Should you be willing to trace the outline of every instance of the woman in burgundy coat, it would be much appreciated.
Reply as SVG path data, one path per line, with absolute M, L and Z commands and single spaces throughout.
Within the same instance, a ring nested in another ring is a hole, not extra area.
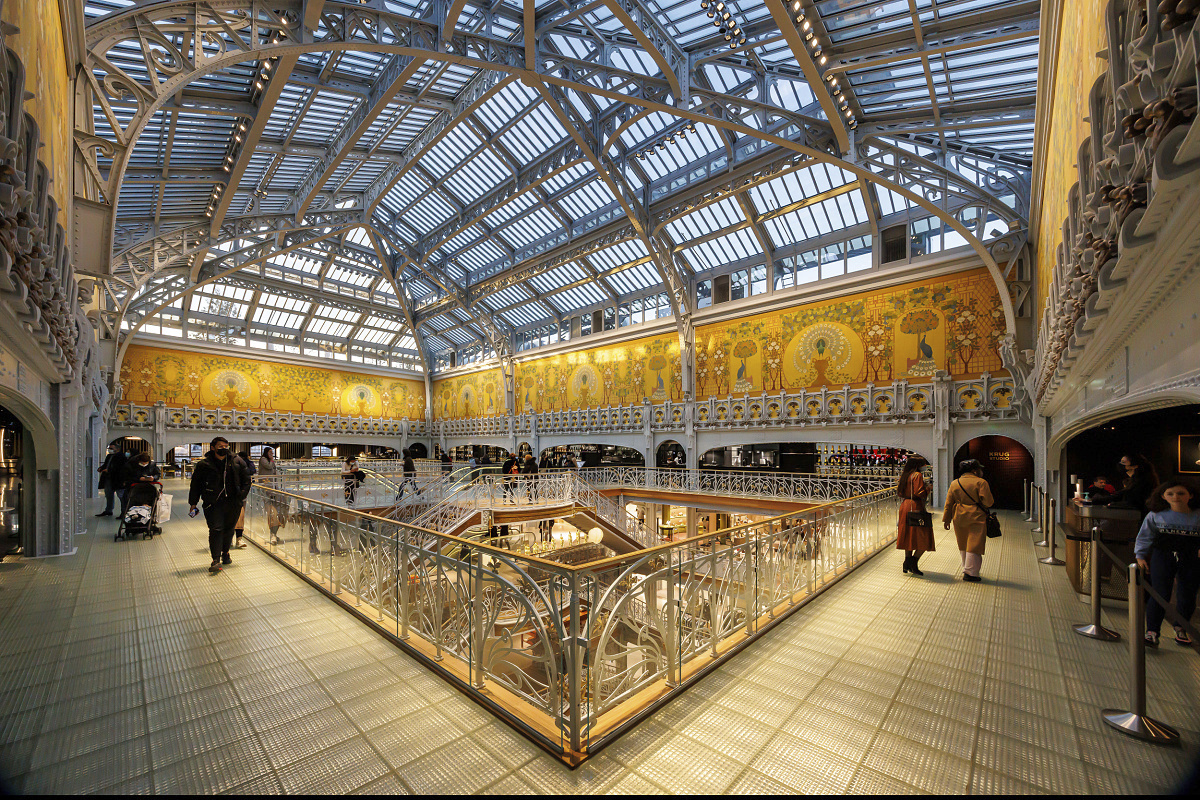
M 923 477 L 922 470 L 929 462 L 922 456 L 912 456 L 907 461 L 898 482 L 897 491 L 902 500 L 900 506 L 898 522 L 897 548 L 906 552 L 902 568 L 905 573 L 910 572 L 919 576 L 924 574 L 918 569 L 918 561 L 924 553 L 936 550 L 931 518 L 927 517 L 928 525 L 920 526 L 910 523 L 909 516 L 912 511 L 927 514 L 926 502 L 931 492 Z

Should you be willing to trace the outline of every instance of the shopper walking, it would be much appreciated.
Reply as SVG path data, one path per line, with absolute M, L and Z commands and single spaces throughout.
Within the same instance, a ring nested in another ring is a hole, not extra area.
M 418 486 L 415 476 L 415 462 L 408 449 L 404 449 L 403 454 L 402 469 L 403 479 L 399 488 L 399 495 L 397 500 L 402 498 L 406 487 L 411 486 L 418 496 L 422 494 Z
M 271 545 L 281 544 L 278 534 L 279 529 L 285 525 L 287 504 L 282 495 L 277 494 L 277 490 L 281 488 L 282 483 L 280 479 L 278 463 L 275 458 L 275 449 L 268 446 L 263 448 L 259 459 L 257 472 L 258 480 L 266 495 L 266 510 Z
M 209 572 L 220 572 L 223 564 L 232 564 L 229 551 L 234 535 L 234 528 L 244 506 L 245 499 L 250 489 L 250 476 L 243 464 L 231 455 L 228 441 L 223 437 L 215 437 L 210 444 L 210 451 L 195 466 L 191 479 L 189 495 L 190 516 L 196 516 L 198 503 L 203 500 L 203 511 L 209 531 L 209 543 L 212 560 Z
M 449 476 L 453 469 L 453 463 L 448 451 L 443 450 L 440 457 L 443 476 Z
M 1190 619 L 1195 611 L 1198 590 L 1200 586 L 1200 509 L 1200 490 L 1190 483 L 1177 478 L 1160 484 L 1151 494 L 1148 504 L 1150 512 L 1143 521 L 1135 543 L 1134 553 L 1138 564 L 1149 576 L 1152 588 L 1169 602 L 1176 587 L 1175 609 L 1183 619 Z M 1166 610 L 1147 592 L 1145 641 L 1148 646 L 1157 647 Z M 1193 643 L 1185 628 L 1175 624 L 1175 642 L 1183 647 Z
M 124 476 L 127 462 L 125 455 L 116 444 L 109 444 L 106 456 L 98 470 L 99 474 L 99 485 L 104 491 L 106 499 L 105 509 L 95 516 L 100 517 L 113 516 L 114 496 L 124 490 Z
M 359 469 L 356 458 L 352 456 L 347 456 L 341 469 L 344 491 L 344 498 L 347 506 L 353 506 L 356 501 L 358 485 L 365 479 L 365 474 Z
M 984 472 L 982 464 L 977 459 L 967 459 L 959 463 L 960 477 L 952 482 L 946 499 L 943 520 L 944 527 L 948 530 L 953 526 L 962 561 L 963 581 L 978 582 L 982 579 L 979 574 L 985 552 L 987 515 L 994 501 L 989 485 L 983 477 Z
M 930 495 L 930 489 L 924 478 L 922 471 L 929 463 L 923 456 L 915 455 L 908 459 L 898 481 L 897 492 L 901 499 L 898 523 L 897 548 L 906 552 L 901 572 L 922 576 L 917 564 L 923 554 L 936 550 L 932 525 L 932 515 L 927 511 L 926 502 Z
M 534 502 L 536 491 L 536 485 L 538 480 L 539 466 L 532 454 L 527 454 L 525 458 L 524 473 L 526 481 L 527 497 L 530 503 Z
M 503 463 L 501 468 L 502 476 L 502 485 L 504 502 L 507 504 L 511 501 L 515 501 L 514 492 L 514 486 L 518 479 L 516 477 L 520 472 L 518 460 L 514 454 L 510 454 Z
M 247 546 L 243 540 L 244 527 L 245 523 L 245 508 L 243 504 L 243 508 L 235 526 L 235 541 L 233 545 L 234 549 L 243 549 Z M 248 451 L 244 451 L 236 454 L 236 458 L 246 469 L 253 483 L 257 470 Z

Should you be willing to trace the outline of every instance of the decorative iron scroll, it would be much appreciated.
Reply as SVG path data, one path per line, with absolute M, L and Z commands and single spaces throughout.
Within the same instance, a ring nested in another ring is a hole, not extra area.
M 1078 182 L 1072 186 L 1041 328 L 1032 386 L 1037 404 L 1049 402 L 1073 362 L 1127 286 L 1136 285 L 1148 291 L 1136 278 L 1153 260 L 1145 257 L 1183 192 L 1196 183 L 1200 166 L 1200 138 L 1194 130 L 1197 101 L 1197 3 L 1171 0 L 1112 0 L 1105 11 L 1108 68 L 1089 90 L 1091 134 L 1081 142 L 1078 153 Z

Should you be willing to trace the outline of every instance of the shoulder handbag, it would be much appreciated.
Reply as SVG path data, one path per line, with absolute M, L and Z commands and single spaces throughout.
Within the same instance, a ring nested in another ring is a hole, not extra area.
M 907 512 L 906 523 L 909 527 L 928 528 L 932 529 L 933 521 L 931 513 L 926 511 L 918 511 L 915 510 Z M 904 499 L 915 499 L 901 493 L 900 496 Z
M 971 501 L 975 505 L 985 513 L 985 531 L 987 538 L 997 538 L 1002 535 L 1002 531 L 998 517 L 989 507 L 985 507 L 969 494 L 959 480 L 959 486 Z

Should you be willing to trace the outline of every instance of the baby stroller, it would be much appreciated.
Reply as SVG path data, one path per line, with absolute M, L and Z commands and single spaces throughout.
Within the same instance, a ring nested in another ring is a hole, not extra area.
M 114 541 L 132 538 L 139 535 L 145 538 L 151 538 L 156 534 L 161 534 L 161 528 L 157 518 L 160 498 L 163 489 L 161 482 L 135 481 L 129 485 L 125 512 L 122 516 Z

